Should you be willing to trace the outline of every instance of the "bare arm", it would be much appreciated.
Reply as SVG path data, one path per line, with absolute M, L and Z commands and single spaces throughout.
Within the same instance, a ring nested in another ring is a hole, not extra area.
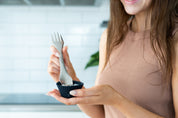
M 104 66 L 106 52 L 106 48 L 107 34 L 107 28 L 103 33 L 100 40 L 99 51 L 99 65 L 96 79 L 95 84 L 96 85 L 98 85 L 99 76 Z
M 86 105 L 80 104 L 78 105 L 80 109 L 88 115 L 93 118 L 102 118 L 106 117 L 104 115 L 104 110 L 103 105 Z M 105 53 L 106 40 L 107 30 L 105 30 L 102 35 L 100 40 L 99 51 L 99 65 L 97 74 L 95 84 L 96 85 L 98 84 L 99 76 L 104 65 Z

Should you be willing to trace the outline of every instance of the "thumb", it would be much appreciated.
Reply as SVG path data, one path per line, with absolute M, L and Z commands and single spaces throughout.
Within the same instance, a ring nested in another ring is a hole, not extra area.
M 49 92 L 48 91 L 47 95 L 52 97 L 59 101 L 63 101 L 64 99 L 64 98 L 60 96 L 60 94 L 53 91 Z
M 55 54 L 58 58 L 59 56 L 59 51 L 54 47 L 56 46 L 51 46 L 50 49 L 54 55 Z
M 70 62 L 69 53 L 68 55 L 67 49 L 68 51 L 68 46 L 65 46 L 63 49 L 63 57 L 66 65 L 69 66 Z

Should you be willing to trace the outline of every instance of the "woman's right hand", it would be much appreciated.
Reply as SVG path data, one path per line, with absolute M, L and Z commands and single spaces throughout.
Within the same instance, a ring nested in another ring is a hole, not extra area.
M 56 83 L 61 80 L 59 80 L 60 74 L 60 65 L 59 61 L 60 55 L 58 50 L 53 46 L 51 46 L 52 56 L 51 54 L 50 60 L 48 64 L 48 72 Z M 65 46 L 62 51 L 63 51 L 63 58 L 66 69 L 68 73 L 71 77 L 74 81 L 75 80 L 79 81 L 77 77 L 76 76 L 75 70 L 74 69 L 70 60 L 69 55 L 67 51 L 67 46 Z

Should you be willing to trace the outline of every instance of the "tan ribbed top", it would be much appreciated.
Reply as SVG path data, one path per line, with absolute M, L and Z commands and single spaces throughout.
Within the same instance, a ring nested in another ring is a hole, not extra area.
M 150 31 L 148 30 L 144 32 L 140 32 L 134 33 L 129 27 L 129 30 L 125 38 L 125 39 L 121 45 L 116 47 L 112 52 L 108 63 L 103 71 L 99 76 L 99 84 L 108 84 L 111 86 L 121 94 L 131 101 L 152 112 L 167 118 L 174 118 L 174 110 L 173 105 L 171 85 L 170 84 L 169 88 L 164 89 L 162 78 L 162 75 L 160 71 L 156 71 L 160 68 L 159 67 L 158 61 L 151 47 L 150 42 L 150 37 L 149 35 Z M 112 106 L 104 105 L 105 113 L 105 118 L 127 118 L 121 112 Z

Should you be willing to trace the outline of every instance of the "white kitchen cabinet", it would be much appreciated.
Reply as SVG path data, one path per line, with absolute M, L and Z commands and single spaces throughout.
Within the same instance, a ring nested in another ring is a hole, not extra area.
M 0 118 L 90 118 L 84 114 L 85 113 L 79 112 L 0 112 Z

